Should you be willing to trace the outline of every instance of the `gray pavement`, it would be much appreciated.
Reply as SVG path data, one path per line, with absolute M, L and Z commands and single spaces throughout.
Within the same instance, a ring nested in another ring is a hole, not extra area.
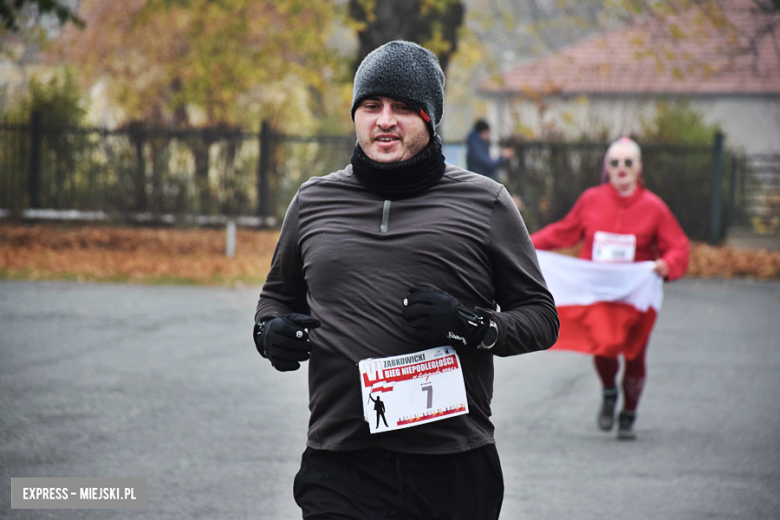
M 301 518 L 290 491 L 304 445 L 307 416 L 306 372 L 279 374 L 256 354 L 249 338 L 257 289 L 128 286 L 43 282 L 0 282 L 0 518 L 277 519 Z M 548 352 L 497 360 L 494 423 L 507 486 L 502 519 L 780 519 L 780 282 L 683 280 L 667 286 L 664 304 L 649 350 L 648 380 L 637 423 L 638 441 L 619 442 L 594 427 L 600 389 L 589 358 L 574 353 Z M 11 477 L 147 477 L 149 505 L 146 510 L 10 510 Z

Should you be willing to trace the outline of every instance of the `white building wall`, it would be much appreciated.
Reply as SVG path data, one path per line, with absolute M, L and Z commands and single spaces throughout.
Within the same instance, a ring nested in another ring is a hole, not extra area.
M 531 133 L 525 136 L 541 139 L 551 135 L 562 135 L 567 139 L 577 139 L 583 135 L 592 136 L 605 134 L 609 140 L 624 135 L 641 133 L 641 121 L 651 121 L 660 98 L 644 97 L 608 96 L 589 97 L 581 96 L 577 98 L 549 98 L 541 106 L 528 100 L 510 101 L 506 98 L 493 98 L 487 115 L 491 125 L 498 130 L 498 137 L 505 137 L 514 133 L 522 135 L 524 130 Z M 743 150 L 748 153 L 780 153 L 780 95 L 774 96 L 741 96 L 688 98 L 692 107 L 702 113 L 705 122 L 709 124 L 718 123 L 727 136 L 727 144 L 731 149 Z
M 702 112 L 708 122 L 719 123 L 727 135 L 728 140 L 727 145 L 731 147 L 741 148 L 748 153 L 780 153 L 780 95 L 772 98 L 745 97 L 741 98 L 721 99 L 709 102 L 702 102 Z

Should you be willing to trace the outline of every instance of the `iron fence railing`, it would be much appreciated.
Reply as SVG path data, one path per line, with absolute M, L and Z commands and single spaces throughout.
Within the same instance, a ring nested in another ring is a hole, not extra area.
M 298 186 L 311 177 L 324 175 L 348 165 L 355 143 L 354 136 L 291 136 L 277 133 L 265 122 L 259 132 L 247 132 L 228 127 L 181 130 L 150 128 L 137 125 L 115 130 L 45 126 L 38 115 L 26 122 L 0 122 L 0 216 L 72 215 L 96 215 L 100 218 L 131 219 L 144 222 L 209 224 L 236 218 L 248 225 L 277 226 Z M 776 201 L 777 194 L 760 200 L 756 189 L 767 186 L 766 171 L 753 158 L 726 153 L 718 137 L 711 146 L 643 145 L 644 180 L 648 188 L 661 197 L 670 207 L 691 239 L 716 242 L 724 236 L 726 226 L 748 222 Z M 516 153 L 506 171 L 506 188 L 524 201 L 523 215 L 531 232 L 565 215 L 584 190 L 599 183 L 606 143 L 575 143 L 511 141 Z M 450 142 L 444 147 L 448 162 L 459 163 L 465 155 L 463 142 Z
M 732 173 L 735 195 L 741 195 L 739 203 L 729 202 L 735 209 L 731 223 L 748 228 L 757 234 L 774 235 L 780 234 L 780 154 L 757 154 L 748 156 L 740 157 Z
M 729 208 L 722 202 L 724 190 L 729 190 L 729 179 L 724 178 L 725 165 L 731 158 L 724 159 L 722 145 L 714 142 L 713 146 L 646 145 L 642 146 L 643 178 L 645 185 L 667 203 L 677 217 L 685 231 L 694 239 L 716 241 L 723 237 L 725 217 Z M 585 190 L 600 183 L 604 156 L 608 145 L 601 143 L 570 143 L 525 142 L 514 144 L 515 156 L 508 169 L 507 189 L 521 197 L 525 207 L 523 214 L 529 229 L 538 229 L 563 217 L 573 206 L 580 194 Z
M 174 130 L 134 126 L 117 130 L 45 126 L 34 116 L 29 124 L 0 123 L 0 210 L 7 214 L 22 214 L 27 210 L 76 210 L 82 212 L 97 212 L 117 218 L 130 217 L 144 221 L 192 221 L 195 214 L 202 222 L 206 216 L 259 217 L 260 225 L 274 225 L 283 214 L 289 201 L 300 183 L 312 176 L 326 174 L 347 164 L 354 144 L 354 137 L 334 136 L 301 137 L 277 134 L 266 124 L 256 133 L 227 128 Z

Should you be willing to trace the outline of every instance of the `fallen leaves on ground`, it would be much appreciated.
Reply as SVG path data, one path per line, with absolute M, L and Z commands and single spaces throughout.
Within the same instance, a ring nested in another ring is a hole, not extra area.
M 185 283 L 216 285 L 258 285 L 262 283 L 270 267 L 271 259 L 278 236 L 278 231 L 237 230 L 235 255 L 232 259 L 226 256 L 226 230 L 200 229 L 169 229 L 39 225 L 30 226 L 2 224 L 0 228 L 0 277 L 8 279 L 68 279 L 88 281 L 113 281 L 137 283 Z
M 215 285 L 261 285 L 267 275 L 279 231 L 238 229 L 235 257 L 226 257 L 226 233 L 224 229 L 173 229 L 88 226 L 26 225 L 3 223 L 0 227 L 0 279 L 62 279 L 86 281 L 111 281 L 137 283 L 185 283 Z M 780 278 L 780 252 L 740 250 L 693 243 L 688 277 L 719 278 L 745 277 L 760 278 Z
M 780 278 L 780 252 L 772 252 L 764 250 L 754 251 L 711 246 L 705 244 L 693 243 L 691 249 L 691 255 L 688 276 L 707 278 L 723 278 L 746 277 L 764 279 L 775 279 Z
M 685 276 L 699 278 L 741 278 L 774 279 L 780 278 L 780 252 L 772 252 L 764 250 L 756 250 L 734 249 L 727 247 L 716 247 L 701 243 L 693 242 L 691 246 L 689 268 Z M 557 250 L 555 252 L 569 256 L 577 257 L 580 248 L 579 244 L 573 247 Z

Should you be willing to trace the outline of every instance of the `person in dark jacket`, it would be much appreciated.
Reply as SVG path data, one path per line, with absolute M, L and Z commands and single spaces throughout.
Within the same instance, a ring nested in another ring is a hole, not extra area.
M 494 180 L 498 180 L 498 169 L 505 165 L 508 159 L 514 155 L 514 149 L 507 147 L 501 149 L 499 158 L 493 159 L 490 154 L 490 139 L 491 131 L 487 122 L 483 119 L 478 119 L 475 123 L 472 130 L 467 137 L 467 151 L 466 164 L 468 170 L 488 177 Z
M 366 56 L 355 75 L 352 114 L 358 139 L 350 164 L 341 170 L 302 184 L 287 210 L 268 276 L 260 294 L 253 333 L 257 350 L 279 371 L 297 370 L 308 359 L 310 414 L 307 445 L 292 491 L 305 519 L 346 518 L 498 518 L 503 496 L 503 481 L 490 418 L 494 358 L 548 349 L 556 340 L 560 321 L 538 264 L 534 249 L 518 209 L 501 184 L 444 162 L 440 140 L 434 131 L 443 116 L 444 75 L 434 54 L 414 43 L 393 40 Z M 381 393 L 388 424 L 373 425 L 372 395 Z

